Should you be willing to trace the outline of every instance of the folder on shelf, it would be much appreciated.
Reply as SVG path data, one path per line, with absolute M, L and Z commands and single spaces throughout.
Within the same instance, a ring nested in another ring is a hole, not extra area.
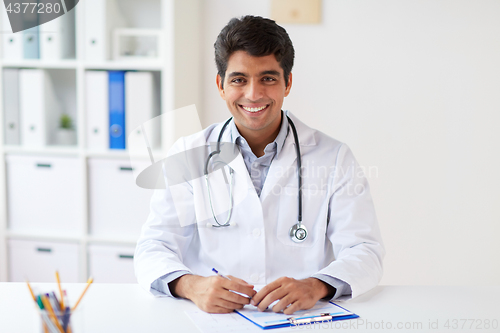
M 23 53 L 25 59 L 39 59 L 39 37 L 38 33 L 39 31 L 39 27 L 34 27 L 23 31 Z
M 5 10 L 3 10 L 2 21 L 2 28 L 3 32 L 2 35 L 3 57 L 5 59 L 15 60 L 19 60 L 23 58 L 23 32 L 16 33 L 12 33 L 11 34 L 12 30 L 9 19 Z
M 4 134 L 5 132 L 4 141 L 6 145 L 20 145 L 19 112 L 19 70 L 15 69 L 7 68 L 3 70 L 3 95 L 4 117 Z
M 70 58 L 75 58 L 75 11 L 70 11 L 65 14 L 43 24 L 39 25 L 40 33 L 40 58 L 44 60 L 54 60 Z M 41 16 L 42 22 L 43 20 L 43 16 Z
M 109 142 L 110 144 L 109 148 L 114 149 L 125 149 L 126 134 L 125 113 L 125 80 L 124 82 L 125 75 L 125 71 L 109 71 Z
M 158 147 L 160 142 L 160 121 L 150 121 L 159 114 L 159 100 L 158 85 L 155 84 L 155 79 L 152 72 L 126 72 L 125 77 L 125 98 L 126 118 L 127 148 L 130 152 L 139 153 L 143 153 L 147 152 L 146 137 L 150 147 L 154 149 Z
M 94 61 L 98 62 L 107 60 L 110 58 L 111 52 L 112 30 L 115 28 L 125 26 L 123 17 L 120 13 L 116 0 L 87 0 L 83 3 L 85 12 L 84 19 L 84 41 L 85 59 L 88 61 Z
M 25 59 L 39 59 L 39 35 L 38 16 L 37 12 L 32 12 L 27 11 L 23 15 L 24 22 L 23 23 L 25 27 L 33 27 L 23 31 L 23 51 Z
M 19 72 L 19 91 L 20 129 L 20 137 L 22 145 L 33 147 L 42 147 L 50 143 L 50 133 L 56 124 L 55 116 L 59 113 L 59 105 L 56 98 L 51 80 L 48 74 L 43 69 L 21 69 Z
M 109 104 L 108 71 L 86 71 L 85 76 L 85 92 L 86 126 L 87 149 L 94 150 L 102 151 L 106 150 L 110 147 L 109 140 Z

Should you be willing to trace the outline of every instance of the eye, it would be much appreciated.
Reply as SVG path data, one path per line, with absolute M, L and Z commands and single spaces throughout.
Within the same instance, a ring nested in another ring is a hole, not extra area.
M 275 78 L 271 77 L 263 77 L 262 81 L 263 80 L 265 82 L 273 82 L 277 81 Z
M 230 81 L 233 83 L 240 84 L 244 82 L 244 79 L 240 78 L 235 78 Z

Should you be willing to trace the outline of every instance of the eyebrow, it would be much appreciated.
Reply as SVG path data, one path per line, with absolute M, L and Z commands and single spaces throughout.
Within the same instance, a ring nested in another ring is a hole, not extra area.
M 280 76 L 280 72 L 279 72 L 275 70 L 269 70 L 259 73 L 259 76 L 268 75 Z M 228 76 L 228 78 L 236 77 L 237 76 L 248 77 L 248 75 L 244 73 L 240 72 L 231 72 Z

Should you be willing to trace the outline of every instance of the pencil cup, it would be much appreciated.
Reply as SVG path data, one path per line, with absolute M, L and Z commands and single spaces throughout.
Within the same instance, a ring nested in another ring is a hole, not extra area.
M 45 333 L 84 333 L 83 323 L 82 316 L 82 312 L 83 308 L 72 311 L 68 308 L 65 312 L 59 311 L 55 311 L 52 313 L 46 310 L 42 310 L 38 309 L 38 319 L 37 328 L 36 332 Z

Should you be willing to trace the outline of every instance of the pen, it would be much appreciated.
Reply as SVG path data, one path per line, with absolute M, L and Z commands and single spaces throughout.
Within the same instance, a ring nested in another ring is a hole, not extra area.
M 49 301 L 50 301 L 51 305 L 55 312 L 56 311 L 60 311 L 61 309 L 61 307 L 56 295 L 54 292 L 49 293 L 51 294 L 46 294 Z
M 41 299 L 42 301 L 49 314 L 49 316 L 52 320 L 52 321 L 56 326 L 58 330 L 62 333 L 64 333 L 63 329 L 58 320 L 56 315 L 53 310 L 49 301 L 43 294 L 41 297 Z
M 81 300 L 92 283 L 93 282 L 93 278 L 89 278 L 87 282 L 87 286 L 86 287 L 79 298 L 75 304 L 72 309 L 72 311 L 76 311 L 75 310 Z
M 28 280 L 26 280 L 27 285 L 29 289 L 31 295 L 34 301 L 37 302 L 37 300 L 30 285 Z
M 60 305 L 61 309 L 65 309 L 65 306 L 63 298 L 63 293 L 60 281 L 60 279 L 58 271 L 55 272 L 56 280 L 57 282 L 60 295 Z
M 333 316 L 327 313 L 323 314 L 319 315 L 321 316 L 315 316 L 299 318 L 296 319 L 292 317 L 288 318 L 291 324 L 296 325 L 304 324 L 308 324 L 314 322 L 322 322 L 332 320 Z
M 215 268 L 211 268 L 213 269 L 211 270 L 219 276 L 228 280 L 232 280 L 230 278 L 222 274 L 217 270 Z M 250 296 L 236 291 L 230 290 L 231 291 L 244 297 L 251 299 L 253 297 L 250 297 Z
M 212 271 L 218 275 L 219 276 L 228 280 L 232 280 L 230 278 L 218 272 L 219 271 L 214 268 L 212 268 Z

